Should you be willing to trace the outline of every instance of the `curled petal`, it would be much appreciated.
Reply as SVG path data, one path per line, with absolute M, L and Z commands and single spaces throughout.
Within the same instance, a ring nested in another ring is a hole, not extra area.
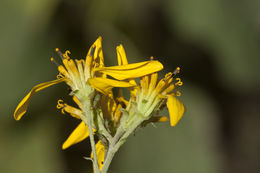
M 100 67 L 103 67 L 104 65 L 104 60 L 102 48 L 102 37 L 98 37 L 98 38 L 93 45 L 95 45 L 96 48 L 94 54 L 94 61 L 99 64 Z
M 116 79 L 120 80 L 124 80 L 128 79 L 141 77 L 147 75 L 161 70 L 162 68 L 163 70 L 163 65 L 158 61 L 146 61 L 144 62 L 136 63 L 123 65 L 117 66 L 106 67 L 98 68 L 93 69 L 94 71 L 103 73 L 111 76 Z
M 177 98 L 172 95 L 169 95 L 168 98 L 167 102 L 167 106 L 169 111 L 170 118 L 170 122 L 171 126 L 175 126 L 179 121 L 182 117 L 185 111 L 185 107 Z
M 95 77 L 97 78 L 92 78 L 88 79 L 88 83 L 94 88 L 98 91 L 106 95 L 111 95 L 112 93 L 112 88 L 115 87 L 131 87 L 135 86 L 135 85 L 128 82 L 113 80 L 114 79 L 103 78 Z
M 74 130 L 63 144 L 62 147 L 63 150 L 67 149 L 67 148 L 84 140 L 85 139 L 89 136 L 88 126 L 82 121 Z M 93 131 L 95 131 L 94 128 Z
M 93 57 L 93 61 L 99 64 L 100 67 L 103 67 L 104 65 L 104 60 L 102 48 L 102 37 L 98 37 L 98 38 L 93 44 L 90 48 L 87 54 L 86 61 L 87 62 L 89 62 L 88 58 L 89 59 L 91 57 Z
M 72 117 L 79 119 L 81 119 L 82 113 L 83 112 L 79 109 L 72 106 L 70 106 L 67 104 L 62 101 L 64 100 L 58 100 L 57 109 L 61 109 L 62 114 L 65 114 L 65 112 L 69 113 Z
M 99 167 L 100 171 L 102 169 L 105 156 L 105 147 L 102 143 L 100 139 L 96 144 L 95 146 L 96 148 L 97 155 L 98 165 L 99 163 Z M 93 152 L 91 152 L 91 158 L 93 158 Z
M 33 95 L 34 95 L 38 92 L 46 88 L 58 83 L 64 82 L 66 79 L 67 78 L 63 78 L 59 79 L 43 83 L 37 85 L 32 88 L 30 92 L 26 95 L 18 105 L 15 110 L 14 115 L 14 119 L 16 120 L 20 120 L 22 116 L 26 113 L 28 106 Z
M 92 68 L 99 67 L 103 67 L 104 65 L 104 61 L 102 47 L 102 39 L 101 37 L 97 37 L 99 38 L 93 43 L 88 52 L 86 57 L 84 71 L 85 79 L 87 80 L 92 74 Z M 100 74 L 97 74 L 97 76 L 100 76 Z M 106 75 L 101 75 L 104 76 Z

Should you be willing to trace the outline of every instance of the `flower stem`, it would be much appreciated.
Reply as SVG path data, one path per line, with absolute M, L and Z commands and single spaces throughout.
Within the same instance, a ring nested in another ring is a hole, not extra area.
M 126 130 L 123 127 L 122 129 L 122 125 L 119 127 L 115 135 L 112 139 L 111 144 L 110 142 L 109 146 L 105 161 L 104 160 L 104 165 L 103 165 L 101 173 L 107 173 L 108 169 L 115 154 L 118 150 L 125 142 L 126 140 L 129 136 L 140 124 L 143 120 L 139 118 L 136 118 L 133 124 Z
M 84 108 L 85 110 L 84 115 L 82 119 L 88 127 L 89 135 L 91 146 L 91 147 L 93 154 L 93 159 L 94 157 L 93 162 L 94 172 L 96 173 L 100 173 L 100 172 L 99 168 L 98 163 L 96 150 L 94 137 L 93 130 L 93 126 L 92 128 L 93 122 L 92 123 L 93 117 L 93 106 L 92 108 L 91 103 L 89 99 L 88 99 L 84 102 Z

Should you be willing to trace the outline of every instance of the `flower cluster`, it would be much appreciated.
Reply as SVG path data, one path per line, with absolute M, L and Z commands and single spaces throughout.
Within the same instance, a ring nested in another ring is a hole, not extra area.
M 185 107 L 176 97 L 181 95 L 178 89 L 183 83 L 180 78 L 175 78 L 181 69 L 178 66 L 175 71 L 166 74 L 164 78 L 158 81 L 158 76 L 157 72 L 163 69 L 163 65 L 152 57 L 147 61 L 137 63 L 129 64 L 126 55 L 124 48 L 121 44 L 116 48 L 117 52 L 118 66 L 105 67 L 102 48 L 102 40 L 100 36 L 91 47 L 87 54 L 86 59 L 74 60 L 69 57 L 70 53 L 67 49 L 63 54 L 57 47 L 56 51 L 61 58 L 63 65 L 61 65 L 53 58 L 50 59 L 57 65 L 59 73 L 56 80 L 39 84 L 33 87 L 29 93 L 24 97 L 15 110 L 14 117 L 18 121 L 25 114 L 32 96 L 42 90 L 48 87 L 58 83 L 64 82 L 70 86 L 72 98 L 79 108 L 73 107 L 67 104 L 62 100 L 58 100 L 57 108 L 60 109 L 62 114 L 68 113 L 73 117 L 80 120 L 79 124 L 62 145 L 63 150 L 89 137 L 91 142 L 92 151 L 90 159 L 93 161 L 94 171 L 103 173 L 107 172 L 108 168 L 115 153 L 124 142 L 129 135 L 138 127 L 143 127 L 152 122 L 164 122 L 169 121 L 168 117 L 164 116 L 158 116 L 159 111 L 167 106 L 169 111 L 170 122 L 171 126 L 175 126 L 181 118 L 185 111 Z M 99 141 L 95 143 L 93 135 L 98 137 Z M 128 96 L 124 95 L 128 89 L 129 93 Z

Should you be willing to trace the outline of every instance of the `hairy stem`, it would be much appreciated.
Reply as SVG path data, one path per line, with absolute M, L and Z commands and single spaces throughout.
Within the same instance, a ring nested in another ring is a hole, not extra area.
M 121 125 L 118 129 L 115 135 L 112 139 L 111 143 L 109 145 L 108 151 L 105 159 L 103 167 L 101 173 L 107 173 L 108 169 L 115 154 L 118 150 L 125 142 L 126 140 L 133 131 L 139 126 L 142 121 L 142 119 L 138 118 L 137 117 L 132 125 L 131 123 L 131 126 L 125 130 L 125 129 L 121 127 L 123 126 L 121 123 Z
M 83 101 L 84 105 L 85 112 L 84 115 L 83 120 L 88 127 L 89 135 L 91 146 L 91 147 L 93 154 L 93 159 L 94 157 L 93 162 L 94 172 L 96 173 L 100 173 L 99 167 L 98 164 L 96 149 L 95 144 L 93 130 L 92 123 L 93 125 L 92 119 L 93 121 L 93 106 L 92 108 L 91 103 L 89 99 L 87 99 L 84 103 Z

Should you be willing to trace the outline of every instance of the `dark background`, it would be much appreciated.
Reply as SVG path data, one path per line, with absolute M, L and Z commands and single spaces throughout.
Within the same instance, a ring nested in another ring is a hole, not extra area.
M 246 172 L 255 173 L 260 172 L 260 116 L 259 68 L 260 62 L 260 1 L 256 0 L 146 0 L 94 0 L 9 0 L 0 1 L 0 72 L 1 76 L 0 141 L 0 172 L 9 173 L 72 173 L 92 172 L 90 162 L 81 157 L 90 155 L 90 146 L 87 140 L 64 151 L 60 150 L 62 143 L 78 123 L 78 121 L 56 110 L 56 102 L 60 98 L 69 103 L 68 88 L 64 83 L 41 92 L 33 98 L 27 113 L 19 123 L 13 119 L 13 112 L 17 104 L 33 86 L 39 83 L 55 79 L 57 74 L 56 66 L 48 59 L 53 56 L 58 57 L 53 50 L 57 47 L 64 51 L 68 49 L 72 52 L 72 57 L 79 59 L 84 58 L 89 48 L 98 36 L 103 36 L 103 47 L 106 65 L 116 65 L 116 46 L 123 43 L 130 62 L 136 62 L 146 60 L 152 55 L 166 66 L 161 75 L 169 71 L 173 71 L 177 66 L 181 67 L 181 77 L 184 83 L 181 99 L 187 107 L 187 111 L 178 125 L 172 129 L 168 123 L 158 124 L 138 131 L 135 136 L 131 136 L 126 143 L 119 151 L 113 161 L 110 169 L 110 173 L 142 173 L 146 172 L 155 173 L 161 172 L 166 173 L 242 173 Z M 161 115 L 169 115 L 166 109 Z

